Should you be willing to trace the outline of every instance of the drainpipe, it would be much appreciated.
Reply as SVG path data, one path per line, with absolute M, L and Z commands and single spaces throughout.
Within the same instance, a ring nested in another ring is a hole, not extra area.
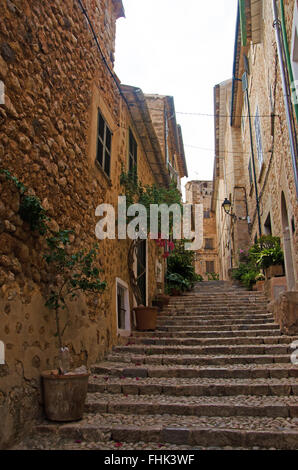
M 284 4 L 283 0 L 280 0 L 281 19 L 281 23 L 282 33 L 284 45 L 286 60 L 287 64 L 287 68 L 289 76 L 290 86 L 294 96 L 295 100 L 294 107 L 296 119 L 296 120 L 298 124 L 298 106 L 296 88 L 294 84 L 294 79 L 289 49 L 287 37 L 284 9 Z
M 292 108 L 290 104 L 290 97 L 289 90 L 286 73 L 284 61 L 284 51 L 283 44 L 281 36 L 281 24 L 278 18 L 277 8 L 276 4 L 276 0 L 272 0 L 273 18 L 274 20 L 273 24 L 276 34 L 276 38 L 279 61 L 284 99 L 284 103 L 285 107 L 287 124 L 289 134 L 291 154 L 294 177 L 296 192 L 296 197 L 298 200 L 298 186 L 297 163 L 297 145 L 292 124 L 293 118 Z
M 255 160 L 254 152 L 253 139 L 252 126 L 251 119 L 250 102 L 248 90 L 248 81 L 246 87 L 245 85 L 245 90 L 247 102 L 248 112 L 249 126 L 250 138 L 251 152 L 252 160 L 253 174 L 255 190 L 256 206 L 258 225 L 259 237 L 263 236 L 262 235 L 261 217 L 260 214 L 260 201 L 258 191 L 257 179 L 256 175 Z

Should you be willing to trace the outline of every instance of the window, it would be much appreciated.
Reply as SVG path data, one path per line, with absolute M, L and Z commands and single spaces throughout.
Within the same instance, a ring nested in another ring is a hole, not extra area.
M 131 329 L 130 320 L 129 292 L 128 285 L 123 281 L 119 278 L 116 278 L 116 306 L 117 332 L 122 336 L 128 336 Z
M 206 261 L 206 273 L 211 273 L 215 272 L 214 263 L 214 261 Z
M 260 121 L 259 110 L 257 106 L 256 112 L 254 124 L 255 124 L 255 131 L 257 148 L 258 160 L 259 164 L 259 168 L 261 168 L 263 163 L 263 153 L 262 148 L 261 129 Z
M 205 241 L 205 249 L 213 249 L 213 239 L 211 238 L 206 238 Z
M 249 179 L 250 187 L 253 183 L 253 179 L 252 166 L 252 161 L 250 158 L 248 168 Z
M 99 110 L 98 111 L 98 122 L 97 145 L 97 150 L 96 159 L 98 163 L 102 168 L 107 175 L 110 176 L 111 150 L 111 140 L 112 136 L 111 132 L 106 123 Z
M 136 171 L 137 167 L 137 144 L 135 139 L 131 130 L 129 130 L 129 171 L 132 171 L 134 168 Z
M 208 209 L 209 210 L 204 210 L 203 215 L 204 218 L 210 218 L 210 210 Z
M 272 235 L 272 233 L 271 218 L 270 213 L 269 213 L 265 221 L 264 226 L 264 231 L 265 235 Z
M 125 318 L 126 314 L 125 301 L 125 288 L 118 284 L 117 287 L 117 302 L 118 322 L 118 329 L 125 329 Z

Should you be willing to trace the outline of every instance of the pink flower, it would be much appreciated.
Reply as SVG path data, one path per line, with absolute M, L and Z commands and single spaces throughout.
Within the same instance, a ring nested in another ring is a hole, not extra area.
M 168 249 L 169 247 L 170 251 L 173 251 L 175 247 L 174 243 L 171 241 L 168 243 Z
M 115 447 L 121 447 L 124 445 L 120 442 L 116 442 L 115 445 Z
M 165 259 L 169 256 L 169 252 L 167 251 L 161 256 Z

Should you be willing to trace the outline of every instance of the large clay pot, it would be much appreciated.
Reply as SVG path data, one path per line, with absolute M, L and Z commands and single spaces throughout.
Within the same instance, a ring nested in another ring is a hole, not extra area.
M 135 313 L 136 317 L 136 329 L 139 330 L 143 331 L 148 330 L 155 330 L 156 328 L 157 318 L 158 308 L 156 307 L 150 307 L 140 306 L 134 308 Z
M 161 294 L 157 295 L 157 300 L 162 303 L 163 307 L 164 306 L 168 305 L 170 298 L 170 296 L 165 294 Z
M 87 393 L 89 373 L 75 374 L 55 375 L 50 371 L 46 371 L 42 373 L 43 382 L 44 400 L 45 413 L 47 418 L 52 421 L 75 421 L 81 419 L 84 411 L 84 407 Z
M 284 275 L 284 268 L 282 264 L 278 265 L 272 265 L 267 268 L 266 269 L 266 277 L 267 279 L 271 279 L 273 277 L 279 277 Z

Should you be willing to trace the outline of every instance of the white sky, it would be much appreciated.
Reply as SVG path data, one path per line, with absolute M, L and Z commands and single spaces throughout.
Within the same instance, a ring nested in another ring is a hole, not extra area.
M 179 114 L 179 112 L 214 114 L 213 93 L 213 86 L 232 77 L 232 73 L 236 19 L 237 0 L 123 0 L 126 17 L 117 20 L 116 53 L 115 70 L 122 83 L 138 87 L 145 93 L 155 93 L 173 96 L 177 115 L 177 123 L 181 123 L 189 178 L 183 178 L 182 185 L 192 179 L 213 179 L 214 143 L 214 116 L 196 116 Z M 196 149 L 191 146 L 198 147 L 211 150 Z

